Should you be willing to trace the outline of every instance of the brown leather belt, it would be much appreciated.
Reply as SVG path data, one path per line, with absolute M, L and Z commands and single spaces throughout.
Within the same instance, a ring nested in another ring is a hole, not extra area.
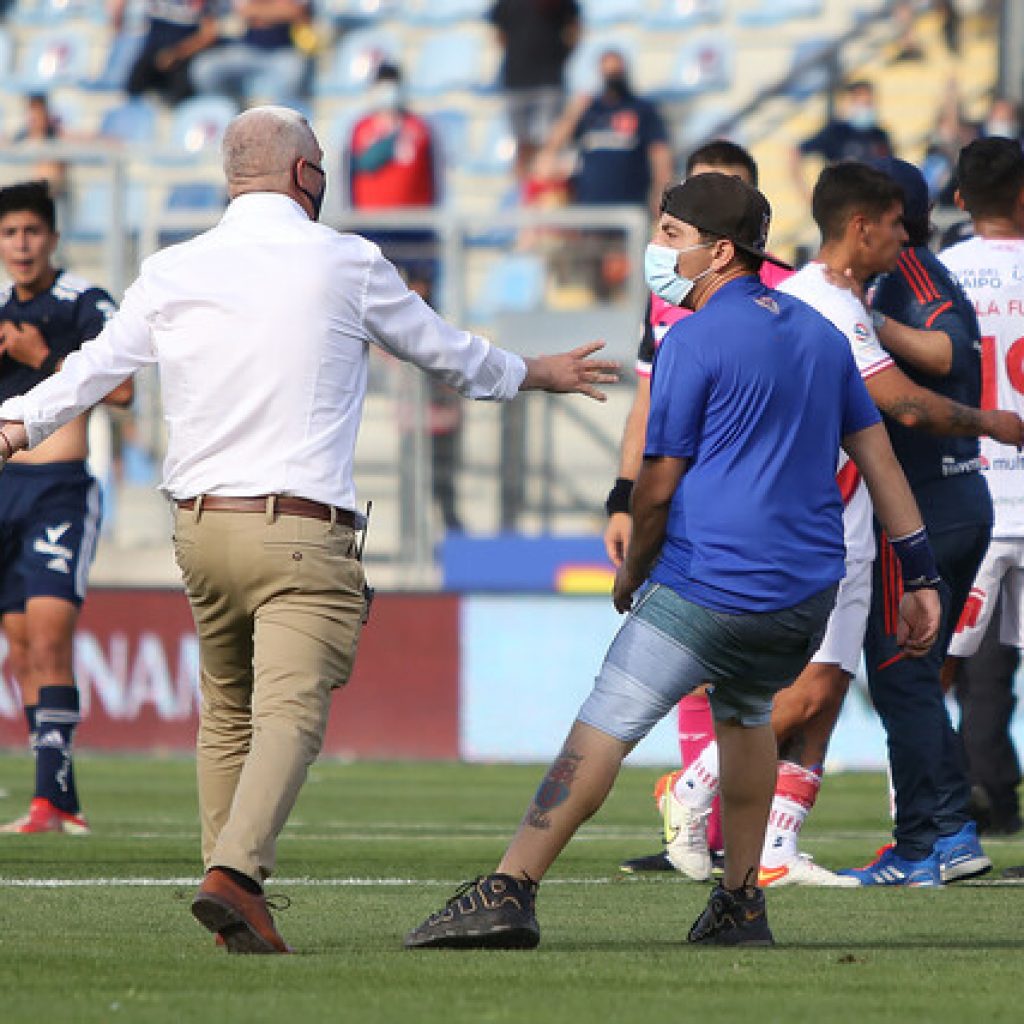
M 333 518 L 337 524 L 357 528 L 355 512 L 299 497 L 282 495 L 253 497 L 235 496 L 203 495 L 201 499 L 201 512 L 217 512 L 266 513 L 269 499 L 272 499 L 273 512 L 278 515 L 289 515 L 328 521 Z M 178 508 L 189 511 L 194 510 L 197 498 L 176 501 Z

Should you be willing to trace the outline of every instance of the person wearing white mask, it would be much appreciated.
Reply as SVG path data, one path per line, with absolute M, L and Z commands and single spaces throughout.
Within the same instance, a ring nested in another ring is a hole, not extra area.
M 772 698 L 801 672 L 822 637 L 844 570 L 842 502 L 833 471 L 841 444 L 863 473 L 910 582 L 899 609 L 901 646 L 908 657 L 927 652 L 939 625 L 938 576 L 915 502 L 843 334 L 802 301 L 766 287 L 758 279 L 771 213 L 764 195 L 734 177 L 709 171 L 668 189 L 644 266 L 651 291 L 696 313 L 671 327 L 655 357 L 645 455 L 632 497 L 633 533 L 614 585 L 614 605 L 628 617 L 609 649 L 595 683 L 495 872 L 466 885 L 405 938 L 407 948 L 533 948 L 541 938 L 534 908 L 537 885 L 581 824 L 601 808 L 625 756 L 685 694 L 709 682 L 720 747 L 725 875 L 686 938 L 707 945 L 772 945 L 758 866 L 774 786 L 777 754 L 770 723 Z
M 823 127 L 792 150 L 791 157 L 791 169 L 795 186 L 806 201 L 810 200 L 810 189 L 802 167 L 806 158 L 816 156 L 829 165 L 849 160 L 864 162 L 892 157 L 895 153 L 888 132 L 879 123 L 874 85 L 867 80 L 856 80 L 845 85 L 840 100 L 841 115 L 831 117 Z

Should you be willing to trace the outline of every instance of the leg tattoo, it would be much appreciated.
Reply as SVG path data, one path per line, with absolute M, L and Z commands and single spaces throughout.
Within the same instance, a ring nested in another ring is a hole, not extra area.
M 570 750 L 564 750 L 554 762 L 542 781 L 525 818 L 525 824 L 531 827 L 545 830 L 550 828 L 549 812 L 561 805 L 569 798 L 571 786 L 582 761 L 582 756 Z

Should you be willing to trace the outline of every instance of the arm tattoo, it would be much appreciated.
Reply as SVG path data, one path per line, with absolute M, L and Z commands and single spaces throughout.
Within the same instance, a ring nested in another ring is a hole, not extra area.
M 549 812 L 564 803 L 569 798 L 571 786 L 582 761 L 582 756 L 570 750 L 564 750 L 554 762 L 543 779 L 525 816 L 525 824 L 538 829 L 550 829 Z
M 883 410 L 887 416 L 909 427 L 944 434 L 960 436 L 979 436 L 984 432 L 979 410 L 951 401 L 946 401 L 945 405 L 948 410 L 948 417 L 936 418 L 929 409 L 928 403 L 913 397 L 905 397 L 889 403 Z

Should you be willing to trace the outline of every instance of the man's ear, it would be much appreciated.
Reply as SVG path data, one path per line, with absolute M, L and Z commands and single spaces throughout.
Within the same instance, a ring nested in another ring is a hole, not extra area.
M 961 211 L 965 211 L 966 210 L 962 195 L 959 189 L 956 189 L 953 196 L 954 205 Z

